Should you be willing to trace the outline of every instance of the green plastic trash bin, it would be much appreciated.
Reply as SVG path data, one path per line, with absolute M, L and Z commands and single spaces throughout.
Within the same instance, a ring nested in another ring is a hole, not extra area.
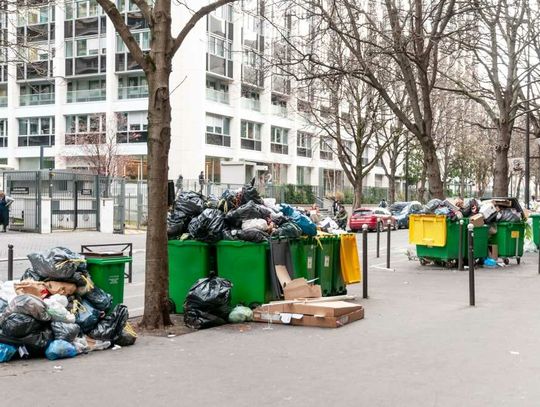
M 518 264 L 520 264 L 520 260 L 523 255 L 525 224 L 524 222 L 500 222 L 496 224 L 497 228 L 497 232 L 489 238 L 489 243 L 497 245 L 498 253 L 499 257 L 503 259 L 505 263 L 508 263 L 508 259 L 514 257 L 516 258 Z
M 184 309 L 183 307 L 185 299 L 190 289 L 199 279 L 208 277 L 210 270 L 210 263 L 209 244 L 191 240 L 170 240 L 168 244 L 169 274 L 169 296 L 172 302 L 172 312 L 183 313 Z
M 252 306 L 266 303 L 271 297 L 269 276 L 268 269 L 268 255 L 269 247 L 268 243 L 256 243 L 241 241 L 221 241 L 216 244 L 217 254 L 217 272 L 218 276 L 229 280 L 233 285 L 231 292 L 231 305 L 243 304 L 247 306 Z
M 293 278 L 304 278 L 311 281 L 317 277 L 316 270 L 316 256 L 317 242 L 312 238 L 302 238 L 291 240 L 289 242 L 293 266 Z
M 320 237 L 317 246 L 317 270 L 318 284 L 320 284 L 323 297 L 324 296 L 329 296 L 332 294 L 334 267 L 335 267 L 334 260 L 334 241 L 335 239 L 332 235 L 327 237 Z
M 111 295 L 113 299 L 111 310 L 115 305 L 123 303 L 124 295 L 124 281 L 125 265 L 131 262 L 133 258 L 126 256 L 120 257 L 105 257 L 101 258 L 97 257 L 91 257 L 87 258 L 87 267 L 91 278 L 95 285 Z
M 341 267 L 341 263 L 340 246 L 341 240 L 339 236 L 336 236 L 334 239 L 333 263 L 334 262 L 333 272 L 332 291 L 332 295 L 343 295 L 347 293 L 346 286 L 342 276 Z
M 540 249 L 540 214 L 531 214 L 530 216 L 532 220 L 533 238 L 533 240 L 538 249 L 539 247 Z
M 429 260 L 441 263 L 444 265 L 449 265 L 455 263 L 459 257 L 459 235 L 460 225 L 458 221 L 453 222 L 446 220 L 446 245 L 440 246 L 416 245 L 417 255 L 420 260 L 421 264 L 426 264 L 426 260 Z M 488 257 L 488 228 L 486 225 L 474 228 L 474 255 L 475 259 L 483 259 Z M 469 222 L 468 218 L 464 218 L 462 230 L 462 253 L 464 259 L 468 257 L 468 241 L 467 226 Z

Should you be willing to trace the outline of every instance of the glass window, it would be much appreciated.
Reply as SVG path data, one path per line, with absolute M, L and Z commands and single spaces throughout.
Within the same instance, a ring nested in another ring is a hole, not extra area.
M 77 18 L 82 18 L 87 17 L 88 13 L 88 3 L 85 1 L 81 1 L 77 2 Z
M 27 135 L 27 119 L 19 119 L 19 135 Z
M 77 56 L 86 56 L 87 54 L 87 40 L 77 40 Z
M 69 41 L 65 42 L 65 54 L 66 58 L 73 57 L 73 41 Z
M 73 19 L 73 3 L 69 2 L 66 2 L 65 5 L 65 18 L 66 20 L 70 20 Z
M 29 134 L 32 135 L 37 135 L 39 132 L 39 119 L 37 118 L 33 118 L 29 119 Z
M 150 49 L 150 32 L 148 31 L 141 33 L 141 48 L 144 50 Z

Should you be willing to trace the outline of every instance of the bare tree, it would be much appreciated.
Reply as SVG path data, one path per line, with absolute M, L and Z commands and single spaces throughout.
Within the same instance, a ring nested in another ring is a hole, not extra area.
M 144 0 L 133 0 L 139 9 L 150 28 L 151 38 L 150 51 L 143 52 L 133 33 L 113 1 L 109 0 L 97 0 L 114 25 L 115 29 L 129 50 L 132 57 L 143 70 L 147 79 L 149 95 L 148 100 L 148 193 L 149 198 L 148 209 L 148 221 L 146 246 L 145 301 L 143 318 L 140 325 L 149 328 L 160 328 L 171 323 L 168 304 L 168 273 L 166 224 L 167 210 L 167 194 L 168 160 L 171 138 L 170 76 L 173 68 L 172 63 L 173 58 L 190 32 L 200 20 L 219 7 L 233 2 L 235 0 L 216 0 L 194 11 L 188 21 L 180 27 L 173 26 L 171 12 L 172 0 L 156 0 L 151 5 Z

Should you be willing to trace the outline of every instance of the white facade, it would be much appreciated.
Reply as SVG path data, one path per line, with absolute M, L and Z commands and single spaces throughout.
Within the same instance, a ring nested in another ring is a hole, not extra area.
M 186 179 L 196 179 L 201 170 L 210 181 L 221 182 L 221 160 L 236 165 L 237 182 L 242 183 L 254 176 L 275 183 L 325 185 L 333 189 L 343 187 L 343 174 L 335 154 L 322 151 L 316 136 L 310 139 L 307 124 L 298 112 L 294 85 L 262 69 L 252 50 L 272 52 L 272 30 L 257 14 L 255 5 L 252 14 L 242 11 L 240 3 L 234 7 L 224 7 L 198 24 L 189 35 L 173 62 L 173 73 L 171 78 L 172 136 L 169 164 L 169 177 L 174 180 L 181 174 Z M 147 87 L 142 71 L 137 69 L 115 32 L 112 24 L 103 14 L 94 0 L 87 0 L 34 8 L 29 13 L 9 14 L 8 35 L 14 43 L 18 33 L 34 50 L 25 57 L 33 63 L 16 63 L 15 51 L 10 49 L 0 79 L 0 163 L 24 170 L 39 169 L 40 146 L 44 146 L 44 156 L 54 160 L 55 168 L 87 168 L 91 165 L 80 157 L 91 154 L 92 140 L 111 141 L 118 154 L 143 162 L 146 155 L 146 129 Z M 144 50 L 149 48 L 150 40 L 145 21 L 129 0 L 121 0 L 123 13 Z M 186 8 L 173 3 L 173 21 L 178 28 L 189 18 Z M 377 174 L 366 178 L 367 185 L 375 186 Z M 384 174 L 378 167 L 374 172 Z

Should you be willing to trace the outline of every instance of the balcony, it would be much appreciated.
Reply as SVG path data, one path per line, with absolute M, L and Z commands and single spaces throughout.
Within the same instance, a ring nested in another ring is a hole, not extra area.
M 55 93 L 35 93 L 31 94 L 20 94 L 20 106 L 26 106 L 40 105 L 55 104 Z
M 224 91 L 217 90 L 212 88 L 206 88 L 206 99 L 209 100 L 213 101 L 218 103 L 229 104 L 229 93 Z
M 272 105 L 272 114 L 275 115 L 283 117 L 287 117 L 288 115 L 288 111 L 286 106 L 274 105 Z
M 8 97 L 6 96 L 0 96 L 0 107 L 7 107 L 8 101 Z
M 249 98 L 241 98 L 242 107 L 247 109 L 256 111 L 260 111 L 260 100 L 253 99 Z
M 118 99 L 133 99 L 148 98 L 148 85 L 143 85 L 141 86 L 124 86 L 118 88 Z
M 89 90 L 83 90 L 67 91 L 67 103 L 83 102 L 87 102 L 102 101 L 106 99 L 106 89 L 93 89 Z

